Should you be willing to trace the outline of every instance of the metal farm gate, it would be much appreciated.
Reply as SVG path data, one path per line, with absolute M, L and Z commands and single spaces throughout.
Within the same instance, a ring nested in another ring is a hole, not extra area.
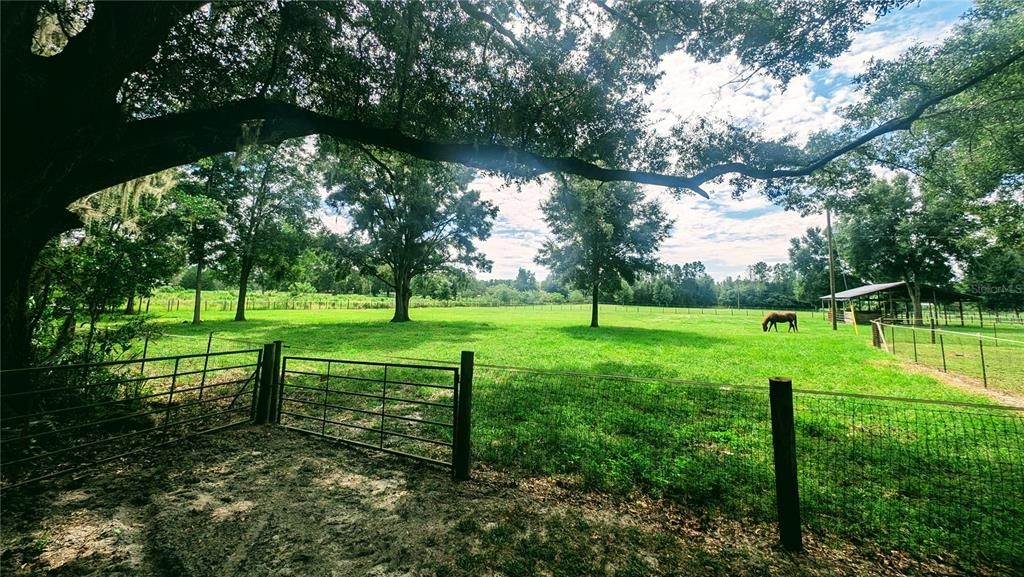
M 278 424 L 289 429 L 448 467 L 457 481 L 469 479 L 473 352 L 463 352 L 460 366 L 398 364 L 282 355 L 283 344 L 278 340 L 259 349 L 124 360 L 80 365 L 49 366 L 0 371 L 0 492 L 84 469 L 198 435 L 249 423 Z
M 377 450 L 451 468 L 456 479 L 469 478 L 469 420 L 473 359 L 472 353 L 464 353 L 460 367 L 360 361 L 296 356 L 282 356 L 276 402 L 271 401 L 276 421 L 283 427 L 361 447 Z

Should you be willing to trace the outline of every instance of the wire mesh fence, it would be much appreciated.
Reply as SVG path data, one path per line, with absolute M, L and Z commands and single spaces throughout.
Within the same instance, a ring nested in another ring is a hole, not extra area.
M 768 388 L 716 385 L 651 378 L 572 373 L 477 365 L 473 433 L 473 457 L 520 475 L 572 475 L 589 488 L 625 492 L 638 488 L 700 510 L 713 510 L 765 522 L 775 519 L 775 492 Z M 919 555 L 950 555 L 970 563 L 1022 566 L 1024 557 L 1019 547 L 1024 535 L 1024 415 L 1022 411 L 1008 408 L 800 391 L 794 396 L 800 495 L 806 528 Z
M 237 350 L 228 352 L 145 358 L 80 365 L 67 365 L 0 371 L 3 418 L 0 427 L 0 477 L 4 490 L 128 455 L 189 436 L 249 421 L 260 357 L 260 350 Z
M 1022 566 L 1024 555 L 1020 546 L 1024 539 L 1024 433 L 1024 412 L 1007 407 L 879 398 L 863 398 L 807 391 L 794 394 L 801 501 L 807 526 L 855 538 L 869 537 L 881 547 L 938 555 L 952 554 L 968 561 Z
M 928 366 L 934 369 L 972 379 L 983 387 L 996 389 L 1011 393 L 1024 393 L 1024 341 L 1016 338 L 993 337 L 985 334 L 925 327 L 876 323 L 874 330 L 879 337 L 875 339 L 877 345 L 900 359 Z M 1004 333 L 1017 338 L 1017 333 L 1005 330 Z
M 773 512 L 770 424 L 767 420 L 767 390 L 607 376 L 477 366 L 473 432 L 475 458 L 524 474 L 574 474 L 587 486 L 605 490 L 627 491 L 637 487 L 655 494 L 672 496 L 680 501 L 714 505 L 742 514 L 768 520 Z
M 672 499 L 690 508 L 765 522 L 777 518 L 770 388 L 692 382 L 654 377 L 595 374 L 476 364 L 473 411 L 473 457 L 517 476 L 566 475 L 585 488 L 624 493 L 637 490 Z M 920 555 L 944 555 L 964 562 L 1024 568 L 1024 446 L 1024 408 L 797 390 L 792 394 L 800 497 L 805 526 L 814 531 Z M 98 364 L 0 372 L 3 381 L 2 480 L 4 489 L 74 470 L 196 434 L 248 421 L 257 401 L 255 391 L 266 349 L 139 359 Z M 281 367 L 261 370 L 280 396 L 278 422 L 286 426 L 447 464 L 453 461 L 460 375 L 451 362 L 406 358 L 433 366 L 287 357 Z

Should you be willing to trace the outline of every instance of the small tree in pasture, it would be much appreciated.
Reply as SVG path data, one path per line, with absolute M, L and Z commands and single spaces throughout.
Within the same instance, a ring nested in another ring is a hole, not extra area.
M 254 271 L 260 268 L 267 277 L 280 282 L 311 241 L 309 234 L 317 225 L 312 213 L 320 204 L 309 156 L 301 149 L 302 141 L 292 141 L 276 147 L 262 146 L 234 155 L 219 157 L 213 168 L 220 172 L 222 187 L 211 191 L 226 205 L 228 237 L 220 263 L 226 274 L 238 276 L 238 294 L 235 321 L 244 321 L 247 293 Z
M 227 228 L 224 222 L 225 212 L 224 205 L 211 196 L 216 174 L 209 161 L 202 161 L 197 171 L 179 183 L 171 195 L 169 214 L 177 221 L 179 232 L 183 238 L 188 262 L 195 266 L 195 294 L 192 324 L 201 324 L 201 313 L 203 278 L 204 271 L 214 263 L 227 234 Z
M 551 235 L 543 244 L 535 260 L 539 264 L 546 266 L 556 275 L 591 293 L 592 308 L 591 327 L 598 327 L 598 305 L 600 291 L 617 291 L 623 280 L 632 284 L 640 272 L 653 272 L 657 265 L 655 254 L 660 244 L 669 234 L 672 224 L 656 201 L 645 201 L 641 190 L 637 185 L 618 183 L 600 183 L 578 180 L 564 180 L 551 197 L 543 202 L 541 207 Z
M 327 202 L 349 216 L 353 229 L 347 253 L 363 273 L 375 276 L 392 288 L 395 295 L 395 311 L 392 322 L 409 322 L 409 306 L 414 278 L 426 273 L 443 270 L 454 264 L 489 271 L 491 263 L 477 249 L 474 241 L 488 239 L 497 210 L 496 206 L 481 199 L 479 193 L 468 189 L 473 172 L 439 163 L 431 163 L 391 154 L 377 154 L 365 149 L 360 153 L 350 154 L 340 151 L 334 156 L 327 182 L 331 191 Z

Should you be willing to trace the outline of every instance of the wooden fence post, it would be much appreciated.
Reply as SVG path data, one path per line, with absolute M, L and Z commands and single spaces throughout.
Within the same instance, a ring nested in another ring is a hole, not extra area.
M 461 355 L 455 417 L 455 423 L 453 455 L 453 477 L 457 480 L 466 480 L 470 479 L 471 457 L 471 424 L 472 390 L 474 367 L 474 351 L 462 351 Z
M 791 379 L 782 377 L 769 377 L 769 393 L 771 416 L 778 520 L 781 543 L 786 550 L 793 552 L 802 551 L 802 541 L 795 439 L 794 409 Z
M 256 424 L 267 424 L 270 416 L 270 408 L 274 369 L 274 343 L 268 343 L 263 347 L 257 395 L 257 400 L 254 420 Z
M 283 343 L 280 339 L 273 342 L 274 348 L 274 363 L 272 383 L 270 422 L 276 424 L 280 422 L 281 398 L 283 395 L 282 386 L 283 378 L 282 371 Z

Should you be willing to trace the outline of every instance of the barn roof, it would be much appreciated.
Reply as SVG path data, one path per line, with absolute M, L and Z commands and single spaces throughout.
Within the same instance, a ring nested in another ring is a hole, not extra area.
M 899 300 L 910 300 L 906 287 L 906 281 L 888 283 L 871 284 L 835 293 L 836 301 L 846 301 L 874 294 L 891 294 Z M 922 300 L 928 302 L 938 301 L 943 302 L 970 301 L 978 300 L 974 296 L 961 293 L 948 289 L 920 284 Z M 829 300 L 832 296 L 827 294 L 821 297 L 821 300 Z

